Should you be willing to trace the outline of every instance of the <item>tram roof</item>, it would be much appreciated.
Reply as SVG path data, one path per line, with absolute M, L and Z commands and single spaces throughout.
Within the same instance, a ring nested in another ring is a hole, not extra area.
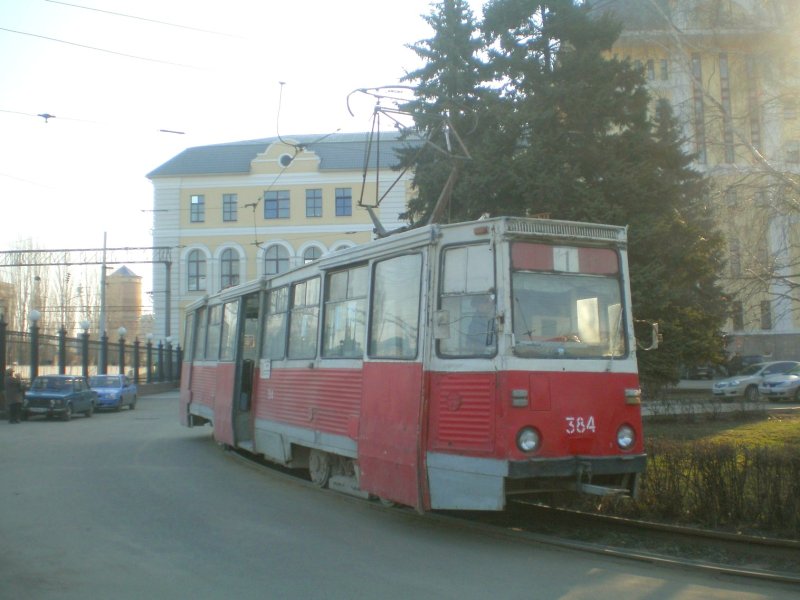
M 265 152 L 273 144 L 280 143 L 297 144 L 318 156 L 320 160 L 319 170 L 360 170 L 364 168 L 365 156 L 369 158 L 368 168 L 392 168 L 399 163 L 399 150 L 419 142 L 415 139 L 401 140 L 399 131 L 381 133 L 380 142 L 370 138 L 370 133 L 339 133 L 327 135 L 303 135 L 275 137 L 224 143 L 187 148 L 180 153 L 147 174 L 148 178 L 217 174 L 250 173 L 251 163 L 256 156 Z

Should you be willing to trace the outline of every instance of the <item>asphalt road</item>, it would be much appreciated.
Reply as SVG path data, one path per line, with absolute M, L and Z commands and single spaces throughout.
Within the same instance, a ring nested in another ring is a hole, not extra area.
M 0 424 L 0 599 L 189 599 L 270 598 L 483 599 L 725 599 L 796 598 L 797 589 L 725 577 L 721 578 L 524 543 L 439 523 L 398 509 L 388 511 L 368 502 L 317 490 L 253 467 L 223 451 L 211 440 L 209 428 L 185 429 L 177 424 L 177 393 L 140 398 L 136 410 L 76 418 L 68 423 L 38 419 L 18 425 Z

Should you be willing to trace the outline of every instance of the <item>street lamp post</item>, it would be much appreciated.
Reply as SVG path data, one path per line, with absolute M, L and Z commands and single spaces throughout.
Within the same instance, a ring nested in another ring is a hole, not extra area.
M 59 374 L 64 375 L 66 372 L 66 328 L 62 325 L 58 332 L 58 364 Z
M 41 317 L 41 313 L 35 309 L 29 312 L 31 342 L 30 353 L 30 372 L 29 377 L 31 382 L 38 376 L 39 356 L 39 333 L 38 322 Z

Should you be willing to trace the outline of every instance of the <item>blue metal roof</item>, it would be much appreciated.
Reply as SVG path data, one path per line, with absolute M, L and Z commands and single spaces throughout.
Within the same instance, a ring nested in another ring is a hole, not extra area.
M 400 148 L 415 144 L 413 140 L 399 141 L 400 133 L 395 131 L 380 134 L 380 143 L 373 139 L 370 147 L 370 135 L 366 133 L 353 133 L 322 135 L 283 136 L 283 140 L 294 142 L 317 155 L 320 160 L 320 170 L 363 170 L 369 146 L 369 168 L 389 168 L 397 166 L 399 161 L 397 152 Z M 147 174 L 147 178 L 216 174 L 250 173 L 251 162 L 258 154 L 262 153 L 272 144 L 281 142 L 280 137 L 267 138 L 188 148 Z

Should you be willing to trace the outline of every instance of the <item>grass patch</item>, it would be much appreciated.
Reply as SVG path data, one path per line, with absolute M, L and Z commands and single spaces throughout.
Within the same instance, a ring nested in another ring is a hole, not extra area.
M 754 448 L 759 447 L 774 447 L 791 446 L 800 447 L 800 415 L 793 413 L 784 414 L 758 414 L 726 419 L 705 420 L 693 422 L 671 421 L 662 420 L 654 421 L 646 420 L 643 425 L 643 432 L 646 440 L 692 441 L 714 443 L 729 444 Z

